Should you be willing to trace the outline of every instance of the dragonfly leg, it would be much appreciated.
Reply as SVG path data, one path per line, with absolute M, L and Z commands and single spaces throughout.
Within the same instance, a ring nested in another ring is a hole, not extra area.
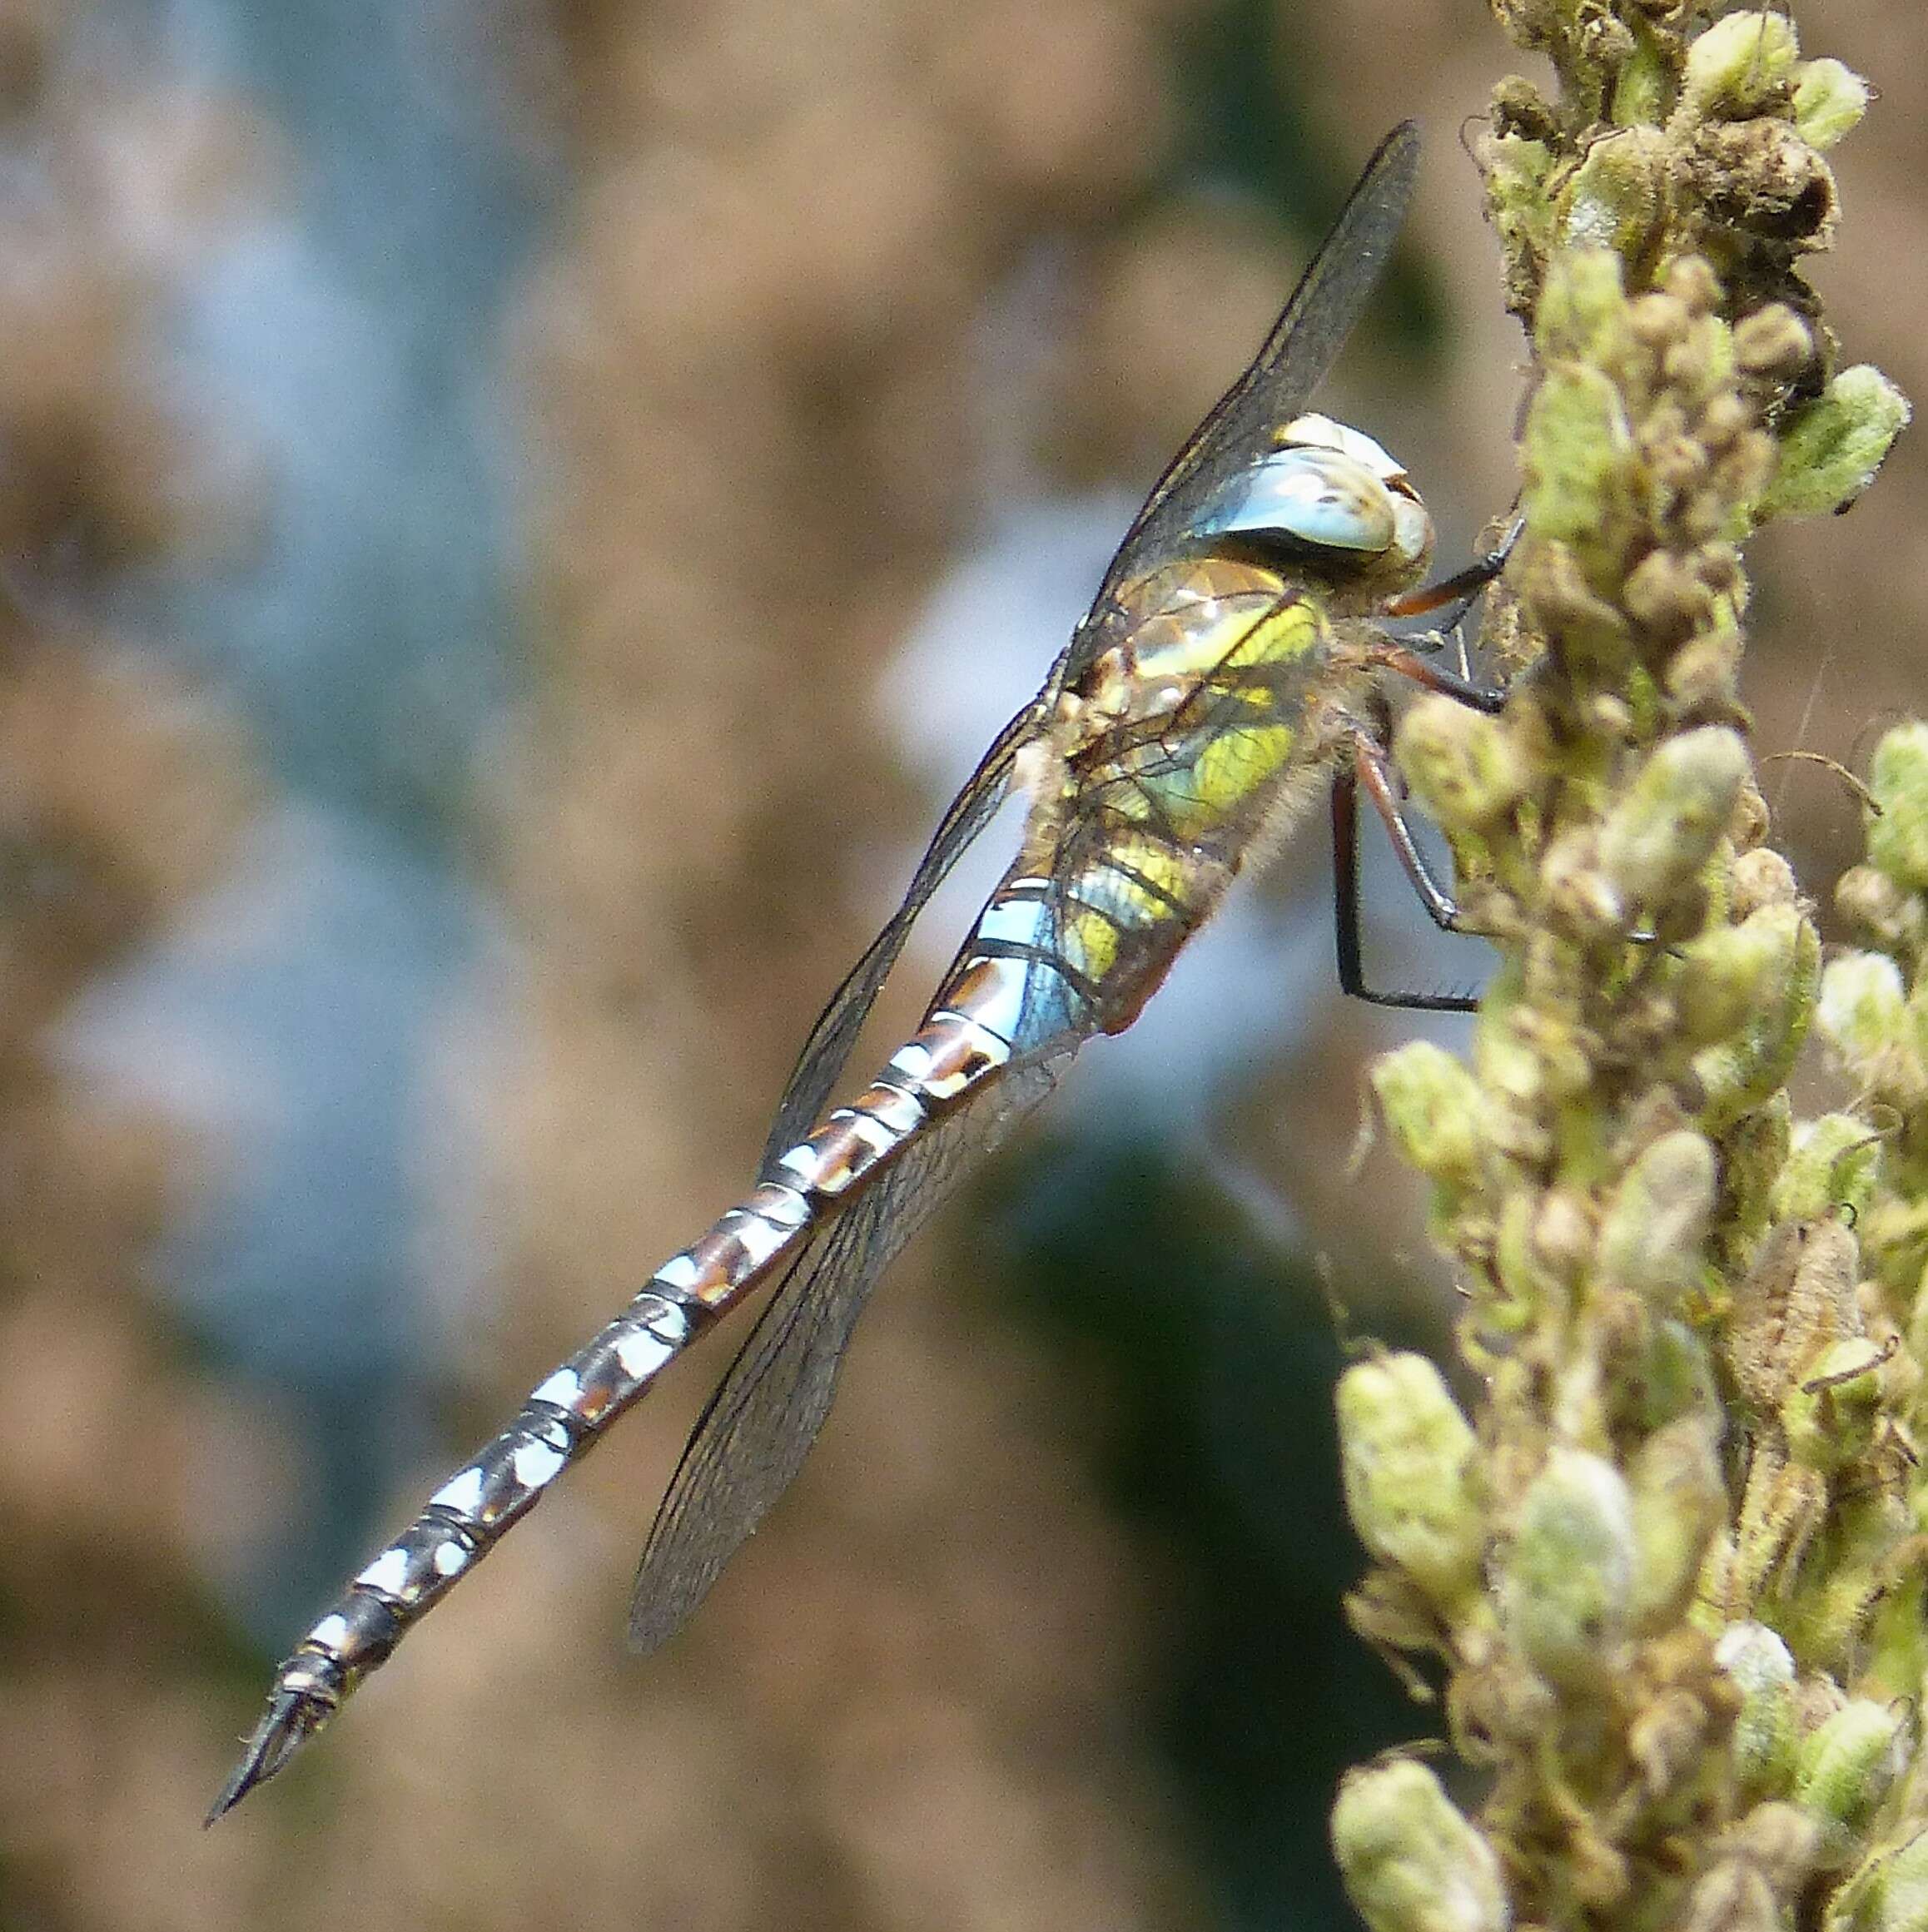
M 1393 786 L 1389 756 L 1383 744 L 1362 733 L 1354 738 L 1351 763 L 1335 776 L 1330 796 L 1334 866 L 1334 906 L 1338 971 L 1343 991 L 1371 1004 L 1408 1011 L 1466 1012 L 1475 1009 L 1477 1000 L 1466 995 L 1383 991 L 1368 986 L 1364 973 L 1358 873 L 1358 792 L 1362 786 L 1386 827 L 1399 859 L 1429 916 L 1444 931 L 1466 931 L 1458 903 L 1434 876 L 1407 822 Z
M 1470 708 L 1490 714 L 1498 714 L 1504 707 L 1507 692 L 1433 663 L 1412 645 L 1389 639 L 1370 647 L 1370 659 L 1375 665 L 1404 677 L 1424 688 L 1443 693 Z
M 1433 584 L 1423 585 L 1390 601 L 1383 614 L 1394 619 L 1426 615 L 1456 604 L 1455 615 L 1441 628 L 1448 630 L 1455 627 L 1479 594 L 1502 573 L 1523 531 L 1525 519 L 1516 516 L 1498 545 L 1460 570 Z
M 1524 528 L 1524 518 L 1515 516 L 1497 546 L 1453 574 L 1433 584 L 1423 586 L 1392 600 L 1383 614 L 1394 619 L 1427 615 L 1444 610 L 1449 612 L 1433 630 L 1409 640 L 1414 650 L 1437 650 L 1450 638 L 1455 643 L 1461 681 L 1470 686 L 1472 678 L 1462 627 L 1470 607 L 1503 569 Z

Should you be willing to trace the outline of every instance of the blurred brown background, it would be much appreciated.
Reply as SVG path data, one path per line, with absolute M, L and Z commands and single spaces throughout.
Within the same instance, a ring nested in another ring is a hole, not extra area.
M 1325 401 L 1399 450 L 1429 495 L 1450 560 L 1508 504 L 1518 355 L 1458 131 L 1513 62 L 1476 0 L 683 0 L 0 1 L 0 1928 L 1046 1928 L 1343 1924 L 1320 1849 L 1335 1767 L 1424 1724 L 1334 1622 L 1354 1559 L 1324 1462 L 1334 1327 L 1307 1255 L 1324 1255 L 1355 1327 L 1424 1331 L 1442 1306 L 1410 1191 L 1384 1158 L 1348 1180 L 1361 1056 L 1389 1035 L 1334 993 L 1316 832 L 1128 1043 L 1096 1049 L 1040 1133 L 897 1269 L 862 1331 L 832 1425 L 798 1491 L 668 1655 L 639 1667 L 619 1643 L 625 1585 L 651 1507 L 718 1357 L 684 1373 L 416 1636 L 301 1767 L 210 1835 L 197 1827 L 276 1655 L 443 1469 L 742 1185 L 807 1020 L 901 887 L 942 797 L 1047 663 L 1144 482 L 1250 350 L 1359 161 L 1394 119 L 1420 117 L 1430 154 L 1404 259 Z M 1758 546 L 1758 743 L 1857 760 L 1876 721 L 1919 704 L 1928 617 L 1928 446 L 1914 437 L 1852 516 Z M 1805 43 L 1868 73 L 1885 98 L 1838 156 L 1844 242 L 1816 271 L 1846 351 L 1928 396 L 1928 91 L 1912 0 L 1807 7 Z M 1857 817 L 1836 781 L 1801 764 L 1771 768 L 1768 794 L 1814 890 L 1852 854 Z M 1443 971 L 1389 894 L 1387 959 L 1435 985 Z

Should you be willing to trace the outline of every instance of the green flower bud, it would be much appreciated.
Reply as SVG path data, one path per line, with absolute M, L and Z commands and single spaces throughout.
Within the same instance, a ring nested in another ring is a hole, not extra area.
M 1792 951 L 1784 972 L 1769 976 L 1762 1004 L 1740 1033 L 1725 1043 L 1702 1050 L 1692 1063 L 1705 1094 L 1700 1123 L 1708 1133 L 1723 1132 L 1745 1112 L 1769 1100 L 1782 1085 L 1805 1042 L 1813 1011 L 1821 969 L 1819 940 L 1811 922 L 1802 917 L 1796 921 Z
M 1793 117 L 1797 131 L 1811 147 L 1822 151 L 1834 146 L 1858 124 L 1864 114 L 1871 94 L 1867 82 L 1836 60 L 1821 59 L 1804 63 L 1797 72 L 1793 99 Z
M 1340 1377 L 1335 1394 L 1345 1500 L 1361 1541 L 1374 1557 L 1408 1573 L 1441 1612 L 1449 1617 L 1478 1587 L 1483 1522 L 1472 1488 L 1475 1444 L 1473 1433 L 1435 1365 L 1419 1354 L 1400 1353 L 1354 1365 Z
M 1627 345 L 1627 310 L 1623 291 L 1622 266 L 1617 256 L 1607 250 L 1563 250 L 1555 254 L 1548 263 L 1545 288 L 1535 320 L 1538 343 L 1543 361 L 1575 361 L 1612 367 L 1619 362 Z
M 1575 362 L 1550 364 L 1529 409 L 1523 445 L 1523 505 L 1536 535 L 1564 544 L 1580 561 L 1586 577 L 1605 589 L 1604 579 L 1614 573 L 1637 519 L 1638 466 L 1622 394 L 1612 380 L 1598 369 Z M 1556 261 L 1595 258 L 1598 251 L 1580 256 L 1562 255 Z
M 1790 1152 L 1791 1107 L 1783 1091 L 1735 1122 L 1727 1135 L 1722 1225 L 1731 1239 L 1744 1249 L 1765 1234 L 1771 1216 L 1772 1189 Z
M 1868 826 L 1869 862 L 1896 884 L 1911 892 L 1928 891 L 1928 723 L 1913 720 L 1888 731 L 1876 747 L 1871 769 L 1871 789 L 1881 810 Z
M 1709 1410 L 1717 1401 L 1712 1365 L 1705 1341 L 1687 1323 L 1675 1317 L 1647 1324 L 1637 1348 L 1629 1350 L 1624 1371 L 1616 1363 L 1612 1373 L 1619 1403 L 1632 1425 L 1651 1433 L 1681 1418 Z
M 1447 1185 L 1466 1185 L 1477 1176 L 1483 1144 L 1481 1121 L 1485 1105 L 1474 1078 L 1459 1060 L 1430 1041 L 1415 1040 L 1377 1058 L 1369 1075 L 1388 1126 L 1407 1162 L 1433 1180 Z
M 1867 1212 L 1881 1168 L 1881 1145 L 1864 1120 L 1844 1113 L 1831 1113 L 1796 1127 L 1788 1162 L 1776 1180 L 1771 1198 L 1771 1213 L 1776 1220 L 1805 1222 L 1817 1220 L 1846 1204 L 1858 1219 Z
M 1330 1821 L 1333 1847 L 1348 1895 L 1371 1932 L 1505 1932 L 1510 1917 L 1498 1858 L 1485 1838 L 1453 1805 L 1431 1770 L 1409 1760 L 1401 1759 L 1348 1772 L 1340 1786 Z
M 1836 1865 L 1855 1855 L 1857 1838 L 1906 1767 L 1911 1755 L 1906 1714 L 1890 1706 L 1857 1698 L 1835 1712 L 1798 1745 L 1791 1795 L 1822 1827 L 1822 1859 Z
M 1865 1861 L 1830 1900 L 1823 1932 L 1928 1932 L 1928 1831 L 1916 1831 L 1898 1846 L 1886 1847 Z
M 1913 1293 L 1928 1264 L 1928 1201 L 1902 1199 L 1885 1190 L 1876 1194 L 1858 1225 L 1861 1244 L 1873 1274 L 1885 1284 L 1907 1293 Z M 1916 1306 L 1928 1309 L 1928 1294 Z
M 1530 779 L 1509 731 L 1500 721 L 1439 693 L 1417 700 L 1400 722 L 1396 747 L 1399 767 L 1432 817 L 1447 831 L 1478 832 L 1503 816 L 1525 792 Z
M 1630 127 L 1593 142 L 1560 196 L 1560 241 L 1570 247 L 1609 249 L 1627 262 L 1640 262 L 1654 246 L 1666 218 L 1670 149 L 1657 127 Z
M 1515 1537 L 1504 1556 L 1499 1596 L 1503 1627 L 1522 1654 L 1543 1676 L 1558 1685 L 1594 1686 L 1621 1666 L 1628 1630 L 1636 1555 L 1632 1498 L 1626 1483 L 1609 1462 L 1579 1450 L 1557 1447 L 1526 1492 Z
M 1698 1133 L 1683 1129 L 1659 1137 L 1642 1151 L 1624 1177 L 1601 1229 L 1598 1264 L 1605 1281 L 1642 1297 L 1657 1308 L 1667 1308 L 1699 1279 L 1704 1265 L 1702 1249 L 1715 1194 L 1715 1161 L 1712 1146 Z
M 1719 1458 L 1717 1424 L 1709 1414 L 1687 1414 L 1653 1433 L 1636 1453 L 1628 1468 L 1636 1552 L 1630 1613 L 1636 1629 L 1655 1633 L 1673 1624 L 1692 1602 L 1708 1544 L 1726 1517 L 1728 1500 Z
M 1702 32 L 1689 47 L 1682 81 L 1682 106 L 1697 118 L 1740 119 L 1760 112 L 1792 77 L 1798 58 L 1798 47 L 1792 24 L 1781 13 L 1761 12 L 1732 13 Z
M 1674 89 L 1672 65 L 1662 52 L 1658 37 L 1637 23 L 1635 52 L 1620 67 L 1612 84 L 1612 118 L 1616 126 L 1628 127 L 1663 120 Z
M 1679 949 L 1673 994 L 1682 1032 L 1692 1045 L 1710 1045 L 1727 1038 L 1762 1007 L 1785 978 L 1798 944 L 1801 915 L 1794 904 L 1762 906 L 1740 925 L 1715 927 Z
M 1908 1105 L 1921 1097 L 1926 1080 L 1900 970 L 1886 954 L 1853 952 L 1832 959 L 1823 971 L 1816 1011 L 1818 1022 L 1852 1079 L 1882 1096 Z
M 1882 1421 L 1881 1349 L 1866 1337 L 1856 1334 L 1831 1342 L 1801 1367 L 1801 1379 L 1791 1386 L 1781 1403 L 1781 1414 L 1790 1458 L 1802 1467 L 1831 1475 L 1846 1468 L 1866 1455 Z
M 1628 909 L 1657 904 L 1692 881 L 1707 862 L 1727 827 L 1749 769 L 1747 752 L 1737 734 L 1725 727 L 1705 727 L 1667 740 L 1652 753 L 1601 830 L 1598 867 Z
M 1839 373 L 1821 395 L 1790 413 L 1779 434 L 1779 469 L 1761 498 L 1757 517 L 1833 514 L 1848 507 L 1870 485 L 1896 437 L 1911 418 L 1911 407 L 1904 394 L 1878 370 L 1863 364 Z
M 1834 900 L 1837 911 L 1863 940 L 1900 957 L 1912 957 L 1928 940 L 1928 911 L 1918 895 L 1872 865 L 1861 864 L 1848 869 L 1837 882 Z
M 1786 1642 L 1769 1627 L 1756 1622 L 1730 1626 L 1715 1642 L 1715 1661 L 1739 1689 L 1742 1701 L 1730 1739 L 1736 1776 L 1742 1792 L 1752 1794 L 1781 1789 L 1791 1771 L 1796 1746 L 1796 1667 Z

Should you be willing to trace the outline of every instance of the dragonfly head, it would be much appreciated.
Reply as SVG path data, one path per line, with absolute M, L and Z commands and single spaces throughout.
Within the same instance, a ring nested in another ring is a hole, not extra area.
M 1293 420 L 1279 432 L 1276 448 L 1219 486 L 1193 526 L 1197 534 L 1289 549 L 1295 559 L 1339 577 L 1369 577 L 1377 589 L 1415 578 L 1430 554 L 1434 535 L 1430 518 L 1402 465 L 1370 437 L 1322 415 L 1309 413 Z

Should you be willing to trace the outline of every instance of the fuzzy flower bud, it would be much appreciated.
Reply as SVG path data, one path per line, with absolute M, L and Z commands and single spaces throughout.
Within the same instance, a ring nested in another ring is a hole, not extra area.
M 1867 82 L 1836 60 L 1821 59 L 1806 63 L 1797 71 L 1793 102 L 1793 117 L 1799 133 L 1811 147 L 1821 151 L 1834 146 L 1858 124 L 1865 112 L 1871 93 Z
M 1651 756 L 1601 830 L 1599 868 L 1628 908 L 1656 904 L 1692 880 L 1707 862 L 1728 824 L 1748 772 L 1747 753 L 1737 734 L 1725 727 L 1707 727 L 1668 739 Z
M 1867 1453 L 1882 1422 L 1881 1350 L 1866 1336 L 1851 1336 L 1827 1343 L 1804 1367 L 1803 1378 L 1789 1388 L 1780 1410 L 1790 1458 L 1802 1467 L 1831 1474 L 1849 1468 Z
M 1631 1610 L 1635 1627 L 1644 1631 L 1662 1631 L 1691 1603 L 1708 1544 L 1726 1516 L 1727 1498 L 1718 1451 L 1718 1428 L 1712 1415 L 1684 1414 L 1652 1433 L 1635 1453 L 1628 1471 L 1637 1552 Z
M 1506 813 L 1527 789 L 1528 776 L 1510 733 L 1500 722 L 1444 695 L 1434 694 L 1415 702 L 1401 723 L 1396 746 L 1400 768 L 1433 817 L 1447 831 L 1478 832 Z
M 1700 1122 L 1708 1132 L 1724 1130 L 1746 1112 L 1767 1100 L 1781 1086 L 1804 1045 L 1812 1016 L 1821 969 L 1819 938 L 1811 921 L 1799 916 L 1793 923 L 1791 946 L 1785 965 L 1764 976 L 1762 1001 L 1741 1031 L 1728 1040 L 1697 1054 L 1692 1066 L 1706 1095 Z
M 1909 1755 L 1906 1714 L 1889 1705 L 1858 1698 L 1844 1705 L 1799 1744 L 1791 1795 L 1821 1826 L 1823 1859 L 1836 1865 L 1855 1852 L 1856 1837 L 1906 1768 Z
M 1355 1364 L 1340 1377 L 1335 1393 L 1346 1505 L 1362 1542 L 1374 1557 L 1405 1572 L 1441 1612 L 1449 1616 L 1478 1585 L 1483 1522 L 1469 1483 L 1476 1448 L 1473 1433 L 1433 1362 L 1409 1352 Z
M 1731 1625 L 1716 1642 L 1715 1661 L 1741 1691 L 1741 1706 L 1735 1720 L 1731 1744 L 1737 1780 L 1743 1792 L 1756 1793 L 1782 1785 L 1791 1767 L 1796 1744 L 1796 1666 L 1785 1641 L 1769 1627 L 1755 1622 Z
M 1897 885 L 1912 892 L 1928 890 L 1928 724 L 1916 720 L 1889 730 L 1876 747 L 1871 769 L 1871 789 L 1881 810 L 1867 830 L 1870 863 Z
M 1831 514 L 1851 505 L 1871 484 L 1896 437 L 1911 418 L 1911 407 L 1904 394 L 1873 365 L 1860 365 L 1839 373 L 1821 395 L 1792 412 L 1781 428 L 1779 469 L 1760 501 L 1758 516 Z
M 1461 1060 L 1430 1041 L 1414 1040 L 1377 1059 L 1369 1076 L 1388 1126 L 1406 1161 L 1431 1179 L 1448 1185 L 1467 1185 L 1477 1175 L 1483 1140 L 1481 1119 L 1485 1105 L 1477 1083 Z
M 1785 976 L 1797 943 L 1801 915 L 1793 903 L 1761 906 L 1739 925 L 1716 927 L 1681 947 L 1673 994 L 1682 1032 L 1695 1045 L 1710 1045 L 1727 1038 L 1765 1004 Z
M 1914 1831 L 1898 1848 L 1883 1848 L 1866 1861 L 1841 1886 L 1831 1904 L 1826 1923 L 1832 1932 L 1928 1932 L 1928 1830 Z
M 1791 81 L 1798 59 L 1798 46 L 1791 23 L 1781 13 L 1761 12 L 1732 13 L 1702 32 L 1688 48 L 1682 87 L 1683 108 L 1699 118 L 1739 119 L 1757 112 L 1770 102 L 1774 91 Z
M 1567 246 L 1609 249 L 1625 260 L 1637 260 L 1648 248 L 1666 214 L 1669 150 L 1658 128 L 1627 126 L 1592 143 L 1560 197 L 1561 239 Z
M 1865 1120 L 1834 1111 L 1796 1128 L 1791 1151 L 1771 1191 L 1771 1214 L 1776 1221 L 1811 1222 L 1846 1206 L 1858 1218 L 1866 1213 L 1882 1168 L 1881 1143 Z
M 1636 1557 L 1632 1497 L 1620 1473 L 1604 1459 L 1573 1448 L 1556 1448 L 1526 1493 L 1516 1535 L 1505 1556 L 1499 1592 L 1503 1626 L 1518 1650 L 1540 1674 L 1556 1684 L 1589 1685 L 1617 1667 L 1627 1636 Z
M 1504 1932 L 1510 1920 L 1498 1860 L 1484 1836 L 1454 1807 L 1430 1769 L 1403 1758 L 1350 1772 L 1341 1783 L 1331 1820 L 1332 1845 L 1348 1895 L 1371 1932 Z
M 1823 971 L 1816 1016 L 1851 1078 L 1884 1097 L 1906 1101 L 1918 1100 L 1924 1088 L 1924 1070 L 1915 1045 L 1913 1029 L 1900 969 L 1885 954 L 1846 953 L 1830 961 Z
M 1627 1173 L 1602 1227 L 1598 1263 L 1604 1279 L 1658 1306 L 1670 1305 L 1697 1279 L 1703 1266 L 1702 1247 L 1714 1199 L 1716 1163 L 1712 1145 L 1698 1133 L 1683 1130 L 1663 1135 L 1643 1150 Z

